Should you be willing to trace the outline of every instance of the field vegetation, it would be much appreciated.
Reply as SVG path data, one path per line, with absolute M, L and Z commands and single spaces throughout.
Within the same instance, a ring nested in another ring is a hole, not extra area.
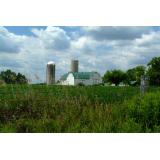
M 109 132 L 107 133 L 116 132 L 160 132 L 160 89 L 157 87 L 150 87 L 144 96 L 140 96 L 139 87 L 117 87 L 95 86 L 78 86 L 74 87 L 68 86 L 57 86 L 35 85 L 18 85 L 4 85 L 0 86 L 0 132 L 45 132 L 85 132 L 89 133 L 94 132 Z
M 160 57 L 155 57 L 145 66 L 137 66 L 124 71 L 118 69 L 107 71 L 103 76 L 103 86 L 84 86 L 84 84 L 79 84 L 79 86 L 62 86 L 54 85 L 48 86 L 43 83 L 43 85 L 39 84 L 35 85 L 27 84 L 31 82 L 25 75 L 8 70 L 0 72 L 0 132 L 76 132 L 132 132 L 160 132 L 160 61 Z M 144 83 L 150 86 L 146 93 L 142 95 L 143 90 L 146 86 L 141 87 L 141 95 L 140 92 L 140 85 L 143 76 L 150 83 Z M 105 86 L 106 85 L 115 85 L 115 87 Z M 157 87 L 150 87 L 155 86 Z

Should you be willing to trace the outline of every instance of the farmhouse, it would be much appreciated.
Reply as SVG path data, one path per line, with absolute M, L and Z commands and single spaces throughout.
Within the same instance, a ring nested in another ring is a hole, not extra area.
M 100 74 L 96 72 L 69 72 L 65 74 L 60 78 L 60 81 L 61 85 L 76 85 L 80 84 L 89 85 L 94 85 L 102 83 L 102 80 Z

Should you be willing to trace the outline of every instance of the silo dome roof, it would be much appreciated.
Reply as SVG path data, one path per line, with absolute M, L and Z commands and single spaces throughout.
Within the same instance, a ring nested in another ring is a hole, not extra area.
M 46 64 L 56 64 L 52 61 L 50 61 Z

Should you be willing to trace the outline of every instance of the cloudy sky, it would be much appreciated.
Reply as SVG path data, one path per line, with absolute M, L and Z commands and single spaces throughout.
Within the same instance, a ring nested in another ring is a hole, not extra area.
M 48 61 L 54 61 L 56 64 L 56 77 L 57 79 L 63 74 L 70 70 L 70 63 L 71 59 L 78 59 L 80 64 L 78 69 L 81 71 L 97 71 L 103 75 L 106 70 L 115 69 L 119 69 L 126 70 L 133 67 L 137 65 L 145 65 L 153 58 L 151 57 L 160 56 L 160 27 L 50 27 L 40 27 L 29 26 L 25 27 L 0 27 L 0 71 L 10 69 L 16 72 L 20 72 L 24 74 L 34 82 L 36 81 L 41 82 L 45 82 L 45 66 Z M 37 80 L 37 76 L 39 77 Z

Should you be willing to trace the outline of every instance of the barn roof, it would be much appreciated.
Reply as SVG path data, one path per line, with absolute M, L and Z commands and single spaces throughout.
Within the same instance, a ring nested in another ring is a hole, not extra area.
M 98 72 L 69 72 L 63 75 L 62 76 L 60 79 L 61 80 L 66 80 L 69 74 L 72 73 L 75 79 L 89 79 L 96 73 Z

